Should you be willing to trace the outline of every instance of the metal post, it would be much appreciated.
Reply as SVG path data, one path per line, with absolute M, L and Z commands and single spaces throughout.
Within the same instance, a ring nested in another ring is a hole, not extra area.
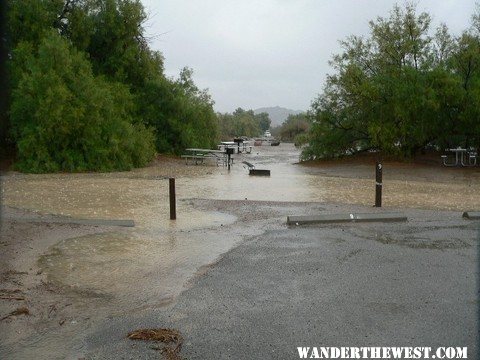
M 381 163 L 377 161 L 376 164 L 376 184 L 375 203 L 375 207 L 381 207 L 382 205 L 382 169 L 383 167 Z
M 176 203 L 175 184 L 175 178 L 169 178 L 169 189 L 170 209 L 170 218 L 171 220 L 175 220 L 176 218 Z
M 230 170 L 231 162 L 231 156 L 234 152 L 234 148 L 232 147 L 226 147 L 225 151 L 227 156 L 227 162 L 228 170 Z

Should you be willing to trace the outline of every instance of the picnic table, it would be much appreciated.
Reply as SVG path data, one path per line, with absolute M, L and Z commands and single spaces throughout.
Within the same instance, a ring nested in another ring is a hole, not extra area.
M 464 148 L 458 147 L 459 148 L 446 149 L 446 151 L 451 152 L 455 154 L 455 162 L 448 162 L 448 155 L 442 155 L 443 165 L 448 166 L 462 166 L 466 167 L 471 166 L 475 166 L 477 163 L 477 153 L 473 150 L 469 150 Z
M 221 142 L 218 146 L 217 144 L 218 149 L 222 151 L 226 151 L 226 149 L 235 149 L 233 150 L 239 152 L 238 150 L 238 146 L 235 142 L 231 141 L 224 141 L 226 142 Z
M 193 148 L 188 148 L 184 151 L 188 152 L 180 157 L 185 158 L 187 166 L 189 159 L 197 165 L 199 163 L 203 164 L 205 160 L 210 159 L 215 160 L 217 167 L 221 161 L 224 166 L 227 160 L 226 151 L 209 149 Z
M 245 152 L 249 154 L 251 153 L 253 146 L 252 146 L 250 141 L 242 140 L 241 141 L 237 139 L 235 139 L 239 141 L 226 141 L 222 142 L 218 145 L 218 149 L 223 150 L 227 148 L 232 148 L 237 150 L 237 153 Z

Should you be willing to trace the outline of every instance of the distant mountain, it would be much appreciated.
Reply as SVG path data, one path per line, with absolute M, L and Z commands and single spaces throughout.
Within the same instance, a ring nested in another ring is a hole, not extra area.
M 286 120 L 289 115 L 294 115 L 302 113 L 303 111 L 289 109 L 277 106 L 273 107 L 265 107 L 254 110 L 255 115 L 256 114 L 264 112 L 268 113 L 270 118 L 272 121 L 271 127 L 274 127 L 280 125 Z

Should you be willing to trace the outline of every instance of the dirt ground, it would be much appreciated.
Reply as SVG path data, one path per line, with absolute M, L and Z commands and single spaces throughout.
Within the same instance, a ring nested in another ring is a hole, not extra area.
M 2 337 L 2 344 L 14 343 L 22 339 L 37 338 L 47 333 L 54 334 L 63 328 L 82 320 L 83 315 L 77 309 L 72 306 L 72 298 L 77 298 L 75 288 L 52 283 L 47 277 L 39 263 L 40 256 L 49 252 L 50 247 L 66 239 L 111 230 L 107 227 L 52 223 L 48 220 L 53 216 L 43 216 L 24 210 L 3 206 L 1 210 L 1 237 L 0 244 L 2 251 L 0 258 L 0 306 Z M 27 309 L 29 313 L 21 313 L 15 316 L 15 311 L 22 308 Z M 86 300 L 96 299 L 88 294 L 84 294 Z M 34 222 L 24 219 L 34 219 L 42 222 Z M 65 338 L 68 339 L 68 330 Z

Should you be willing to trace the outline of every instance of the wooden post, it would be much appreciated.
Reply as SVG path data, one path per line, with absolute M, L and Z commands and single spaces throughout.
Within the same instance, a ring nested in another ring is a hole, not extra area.
M 381 207 L 382 205 L 382 168 L 383 168 L 382 164 L 378 161 L 376 163 L 376 184 L 375 203 L 375 207 Z
M 176 202 L 175 183 L 175 178 L 169 178 L 169 189 L 170 209 L 170 218 L 171 220 L 175 220 L 176 218 Z

